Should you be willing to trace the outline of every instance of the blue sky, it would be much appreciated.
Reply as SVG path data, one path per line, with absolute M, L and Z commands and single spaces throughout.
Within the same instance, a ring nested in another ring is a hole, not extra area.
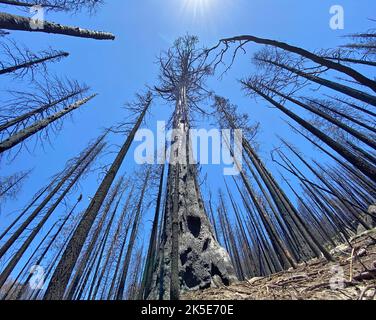
M 187 34 L 197 35 L 203 46 L 214 46 L 221 37 L 249 34 L 281 40 L 310 49 L 331 48 L 343 43 L 342 35 L 369 29 L 374 24 L 367 19 L 376 17 L 376 4 L 375 0 L 343 0 L 337 1 L 329 0 L 311 1 L 287 0 L 203 0 L 206 5 L 196 11 L 192 3 L 200 0 L 107 0 L 105 5 L 99 9 L 95 16 L 56 14 L 51 13 L 45 18 L 56 22 L 112 32 L 116 35 L 116 41 L 98 41 L 54 35 L 19 32 L 12 33 L 10 37 L 35 50 L 41 50 L 50 47 L 70 52 L 70 57 L 50 66 L 50 72 L 84 82 L 100 95 L 95 100 L 74 114 L 74 121 L 66 121 L 63 130 L 53 141 L 53 146 L 46 145 L 44 150 L 37 148 L 33 154 L 23 153 L 12 163 L 1 165 L 1 175 L 7 175 L 20 170 L 34 169 L 17 200 L 1 205 L 0 231 L 12 220 L 11 213 L 26 204 L 37 189 L 45 185 L 51 176 L 63 168 L 66 161 L 80 152 L 90 140 L 98 136 L 102 128 L 118 123 L 125 114 L 121 107 L 125 102 L 133 99 L 135 93 L 143 90 L 145 84 L 154 85 L 158 72 L 158 67 L 155 62 L 160 52 L 169 48 L 177 37 Z M 277 144 L 276 133 L 296 143 L 309 156 L 320 157 L 316 151 L 290 132 L 282 120 L 282 115 L 278 110 L 267 108 L 265 101 L 257 103 L 244 96 L 236 80 L 250 74 L 252 70 L 249 47 L 249 55 L 239 58 L 229 73 L 220 81 L 216 76 L 208 81 L 209 87 L 239 105 L 241 110 L 249 112 L 252 120 L 260 122 L 261 132 L 258 139 L 261 154 L 272 171 L 276 171 L 269 159 L 269 151 Z M 329 28 L 330 6 L 341 4 L 345 10 L 345 29 L 335 31 Z M 164 119 L 172 107 L 159 102 L 152 107 L 153 116 L 149 123 L 154 127 L 156 119 Z M 27 82 L 14 81 L 9 76 L 0 80 L 0 89 L 30 86 Z M 94 177 L 83 182 L 83 191 L 86 198 L 94 193 L 98 180 Z M 222 183 L 217 181 L 220 168 L 205 168 L 209 175 L 208 184 L 217 187 Z M 115 137 L 110 141 L 114 144 L 122 142 L 121 137 Z M 132 154 L 127 159 L 126 165 L 132 166 Z M 81 211 L 86 206 L 86 201 L 81 204 Z M 23 12 L 6 10 L 10 12 Z

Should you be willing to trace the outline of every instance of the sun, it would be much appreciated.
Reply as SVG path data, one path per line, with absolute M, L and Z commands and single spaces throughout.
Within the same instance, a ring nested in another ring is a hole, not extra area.
M 201 17 L 206 15 L 210 13 L 210 12 L 213 8 L 214 2 L 217 0 L 184 0 L 184 7 L 186 11 L 190 11 L 193 15 L 195 17 L 201 16 Z

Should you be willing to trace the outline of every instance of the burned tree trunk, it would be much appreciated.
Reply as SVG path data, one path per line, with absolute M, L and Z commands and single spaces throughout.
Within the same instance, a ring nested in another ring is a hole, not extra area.
M 146 99 L 142 99 L 141 104 L 143 109 L 140 114 L 137 121 L 128 136 L 117 156 L 98 189 L 85 213 L 84 217 L 77 228 L 64 253 L 53 275 L 48 288 L 46 292 L 45 299 L 50 300 L 62 299 L 70 278 L 71 273 L 78 258 L 91 228 L 105 199 L 112 184 L 127 154 L 135 135 L 141 124 L 151 104 L 151 95 L 147 95 Z
M 335 70 L 339 72 L 343 73 L 349 76 L 361 84 L 368 87 L 376 92 L 376 82 L 372 79 L 365 76 L 353 69 L 349 67 L 330 60 L 324 58 L 309 51 L 299 47 L 293 46 L 289 44 L 282 42 L 274 40 L 261 38 L 250 35 L 244 35 L 220 40 L 220 43 L 224 43 L 228 47 L 228 43 L 235 42 L 240 42 L 243 47 L 245 43 L 250 42 L 276 47 L 292 53 L 297 54 L 314 62 L 329 69 Z
M 89 97 L 81 100 L 46 118 L 35 123 L 27 128 L 24 129 L 5 140 L 0 143 L 0 154 L 12 148 L 21 143 L 31 136 L 35 134 L 61 118 L 77 109 L 95 97 L 97 95 L 93 95 Z
M 284 106 L 273 99 L 255 86 L 249 83 L 245 83 L 245 86 L 250 90 L 255 92 L 291 118 L 325 143 L 347 160 L 357 168 L 368 177 L 372 180 L 376 180 L 376 167 L 373 165 L 361 159 L 355 155 L 347 149 L 341 144 L 334 140 L 326 134 L 288 109 Z
M 47 54 L 44 56 L 38 58 L 38 57 L 32 60 L 26 61 L 22 63 L 16 64 L 12 66 L 7 67 L 0 69 L 0 75 L 6 74 L 9 73 L 13 73 L 21 69 L 27 69 L 32 68 L 36 65 L 41 64 L 45 64 L 45 62 L 52 61 L 60 60 L 61 58 L 68 57 L 70 53 L 64 52 L 54 52 Z
M 170 152 L 170 162 L 167 183 L 167 200 L 165 210 L 165 222 L 158 257 L 158 265 L 154 272 L 153 279 L 153 284 L 149 299 L 178 299 L 181 291 L 196 290 L 223 285 L 228 285 L 237 279 L 230 259 L 226 251 L 220 246 L 215 237 L 208 217 L 204 207 L 197 178 L 198 174 L 196 165 L 192 164 L 191 145 L 189 138 L 190 120 L 190 111 L 193 107 L 192 100 L 199 100 L 202 94 L 203 80 L 210 71 L 203 61 L 200 61 L 200 53 L 195 47 L 197 38 L 187 36 L 176 41 L 174 48 L 167 53 L 167 57 L 161 58 L 162 88 L 157 89 L 163 97 L 176 104 L 173 116 L 173 140 Z
M 44 21 L 43 28 L 32 28 L 33 22 L 36 23 L 32 20 L 33 19 L 1 12 L 0 15 L 0 29 L 11 30 L 27 31 L 32 32 L 39 32 L 66 35 L 76 37 L 86 38 L 90 38 L 98 40 L 114 40 L 115 36 L 110 33 L 79 28 L 79 27 L 66 26 L 52 22 Z
M 127 252 L 124 259 L 123 266 L 120 279 L 120 283 L 116 293 L 116 300 L 123 300 L 124 296 L 125 284 L 128 273 L 129 267 L 131 261 L 133 249 L 135 244 L 137 234 L 142 214 L 146 189 L 149 181 L 151 170 L 152 169 L 148 168 L 145 177 L 139 199 L 136 208 L 136 212 L 128 245 Z

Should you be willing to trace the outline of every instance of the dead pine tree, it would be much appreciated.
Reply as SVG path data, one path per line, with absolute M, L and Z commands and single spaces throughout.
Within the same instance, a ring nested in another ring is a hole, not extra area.
M 128 136 L 122 147 L 97 190 L 97 191 L 88 207 L 82 220 L 76 230 L 55 270 L 45 295 L 45 300 L 58 300 L 63 298 L 65 290 L 67 286 L 73 269 L 92 226 L 115 178 L 128 152 L 137 131 L 140 127 L 151 104 L 152 100 L 152 96 L 149 92 L 146 96 L 139 96 L 138 102 L 132 105 L 133 110 L 136 114 L 137 118 L 132 129 L 128 130 Z
M 35 72 L 39 69 L 43 71 L 47 71 L 47 63 L 57 62 L 64 58 L 68 57 L 69 53 L 63 51 L 59 51 L 51 49 L 43 51 L 38 53 L 34 53 L 26 47 L 22 47 L 18 45 L 13 41 L 9 41 L 9 43 L 4 42 L 0 44 L 2 51 L 2 60 L 0 63 L 0 75 L 11 74 L 15 78 L 22 78 L 29 74 L 34 81 Z
M 98 150 L 97 146 L 101 146 L 106 135 L 102 135 L 93 143 L 87 148 L 77 157 L 69 161 L 68 162 L 65 169 L 53 179 L 53 181 L 35 197 L 31 203 L 22 213 L 16 220 L 17 221 L 34 206 L 45 193 L 46 195 L 38 205 L 16 230 L 13 230 L 12 234 L 0 248 L 0 260 L 4 255 L 38 215 L 43 211 L 53 198 L 59 194 L 68 181 L 72 179 L 80 167 L 91 158 Z M 6 230 L 10 230 L 15 224 L 14 223 Z M 2 234 L 3 239 L 7 234 Z
M 21 172 L 5 177 L 0 177 L 0 200 L 3 204 L 7 199 L 12 198 L 16 198 L 18 193 L 22 187 L 23 182 L 28 178 L 32 170 L 28 170 L 30 171 Z M 2 238 L 0 235 L 0 239 Z
M 78 101 L 70 106 L 66 107 L 62 110 L 55 113 L 41 120 L 36 122 L 28 127 L 16 133 L 5 140 L 0 142 L 0 154 L 1 154 L 10 149 L 11 149 L 25 141 L 25 140 L 39 132 L 54 122 L 60 119 L 70 113 L 79 108 L 95 97 L 97 95 L 92 95 L 88 97 Z
M 140 223 L 141 222 L 142 214 L 145 209 L 145 203 L 146 191 L 148 186 L 151 173 L 151 167 L 144 169 L 146 170 L 142 175 L 144 176 L 142 180 L 143 182 L 139 195 L 139 199 L 135 208 L 135 215 L 129 240 L 126 254 L 123 261 L 119 285 L 115 296 L 117 300 L 123 300 L 126 287 L 125 286 L 130 265 L 133 251 L 135 245 Z
M 218 56 L 222 57 L 233 43 L 237 44 L 234 55 L 234 59 L 237 52 L 244 48 L 245 45 L 252 42 L 274 48 L 277 48 L 290 53 L 298 55 L 330 70 L 334 70 L 350 77 L 359 83 L 371 89 L 376 93 L 376 82 L 372 79 L 369 78 L 352 68 L 334 61 L 326 59 L 321 56 L 300 47 L 295 46 L 282 42 L 274 40 L 257 37 L 250 35 L 242 35 L 229 38 L 221 39 L 216 47 L 209 50 L 210 52 L 219 48 L 223 43 L 224 47 Z
M 35 89 L 30 91 L 8 91 L 11 97 L 2 107 L 2 114 L 0 122 L 0 132 L 1 136 L 10 136 L 26 128 L 35 121 L 43 119 L 57 111 L 62 107 L 67 107 L 74 102 L 83 98 L 83 94 L 87 92 L 90 88 L 85 85 L 80 85 L 77 81 L 67 80 L 63 80 L 56 78 L 46 77 L 45 82 L 35 82 Z
M 299 216 L 298 212 L 285 193 L 265 166 L 246 137 L 241 138 L 243 147 L 248 157 L 257 171 L 269 192 L 272 199 L 279 212 L 277 214 L 285 217 L 285 221 L 293 228 L 289 232 L 299 234 L 303 240 L 318 258 L 322 254 L 330 261 L 333 259 L 330 254 L 315 238 Z M 233 129 L 242 128 L 249 134 L 250 129 L 244 121 L 241 116 L 236 113 L 236 108 L 230 104 L 228 100 L 216 96 L 215 104 L 218 111 L 220 124 L 224 127 L 229 127 Z M 278 242 L 282 250 L 281 254 L 291 266 L 296 266 L 296 261 L 285 245 L 281 243 L 276 232 L 270 229 L 270 235 L 274 234 L 273 241 L 276 245 Z M 253 202 L 257 204 L 258 202 L 254 194 L 246 176 L 242 170 L 240 170 L 243 181 L 249 193 L 253 198 Z M 261 217 L 268 219 L 261 206 L 258 204 L 258 211 Z M 273 224 L 265 220 L 266 225 L 272 227 Z M 231 145 L 227 141 L 227 146 Z M 250 168 L 252 173 L 252 168 Z
M 93 13 L 97 10 L 99 6 L 103 4 L 103 0 L 81 0 L 77 1 L 73 0 L 25 0 L 21 1 L 15 0 L 0 0 L 0 4 L 3 4 L 17 7 L 27 9 L 29 9 L 35 6 L 40 6 L 49 13 L 49 11 L 56 12 L 66 12 L 77 13 L 85 10 L 89 13 Z
M 66 217 L 62 219 L 62 221 L 58 220 L 57 222 L 61 224 L 60 225 L 51 238 L 52 239 L 49 239 L 48 243 L 43 250 L 42 253 L 40 253 L 38 258 L 34 265 L 41 265 L 42 262 L 45 257 L 49 252 L 50 249 L 54 244 L 60 233 L 66 225 L 66 224 L 70 218 L 71 219 L 77 206 L 82 200 L 82 195 L 80 195 L 72 208 L 66 216 Z M 24 280 L 25 286 L 19 292 L 17 296 L 17 300 L 21 299 L 22 297 L 26 292 L 26 286 L 29 282 L 31 278 L 34 275 L 30 274 L 29 274 L 25 281 Z M 27 264 L 25 264 L 26 268 Z
M 94 146 L 94 150 L 91 151 L 87 157 L 84 161 L 78 163 L 77 171 L 73 173 L 72 177 L 63 183 L 68 185 L 63 190 L 63 191 L 47 210 L 43 215 L 42 219 L 38 223 L 32 230 L 15 254 L 12 257 L 3 270 L 0 275 L 0 286 L 3 285 L 15 267 L 40 231 L 57 208 L 71 190 L 87 171 L 104 148 L 105 144 L 101 143 Z M 4 253 L 14 241 L 16 236 L 21 234 L 29 223 L 40 211 L 38 207 L 28 218 L 19 229 L 7 242 L 0 250 Z M 90 151 L 93 148 L 89 148 Z
M 343 145 L 332 138 L 292 111 L 287 108 L 286 106 L 272 98 L 263 84 L 262 80 L 256 76 L 251 78 L 246 81 L 242 81 L 244 87 L 250 95 L 258 95 L 270 103 L 304 128 L 325 143 L 353 165 L 368 177 L 372 180 L 376 180 L 376 167 L 368 162 L 364 161 L 353 153 L 347 148 Z
M 34 19 L 8 13 L 0 12 L 0 29 L 7 30 L 35 32 L 49 33 L 54 34 L 58 34 L 76 37 L 87 38 L 98 40 L 114 40 L 115 36 L 110 33 L 99 31 L 95 31 L 78 27 L 68 26 L 46 21 L 41 22 Z M 43 26 L 39 25 L 39 23 L 43 23 Z
M 74 275 L 69 286 L 66 291 L 65 298 L 67 300 L 72 300 L 81 280 L 82 282 L 81 286 L 85 287 L 88 278 L 83 276 L 85 269 L 89 270 L 86 275 L 89 276 L 92 269 L 90 269 L 94 267 L 95 259 L 91 259 L 92 263 L 88 263 L 90 257 L 92 256 L 96 257 L 97 255 L 93 254 L 95 246 L 98 245 L 95 251 L 98 254 L 99 248 L 101 244 L 97 245 L 97 240 L 102 238 L 101 233 L 103 229 L 107 228 L 111 228 L 112 221 L 117 211 L 113 211 L 111 215 L 110 212 L 111 208 L 114 202 L 121 192 L 122 185 L 123 181 L 123 176 L 116 183 L 112 190 L 110 191 L 105 203 L 102 214 L 98 222 L 91 235 L 89 243 L 82 254 L 80 260 L 77 264 Z M 111 216 L 110 221 L 105 227 L 108 216 Z
M 172 125 L 173 133 L 171 146 L 168 152 L 170 157 L 167 181 L 167 196 L 162 240 L 158 254 L 158 266 L 154 272 L 152 289 L 148 299 L 179 299 L 181 290 L 193 290 L 207 288 L 213 285 L 213 280 L 228 285 L 237 279 L 231 261 L 225 250 L 218 244 L 213 233 L 213 228 L 205 211 L 197 179 L 197 167 L 192 160 L 191 142 L 189 138 L 190 123 L 196 112 L 204 113 L 198 104 L 207 96 L 204 81 L 211 72 L 210 66 L 206 65 L 204 54 L 197 47 L 198 41 L 196 37 L 186 36 L 177 40 L 172 48 L 162 55 L 159 60 L 160 66 L 160 84 L 156 89 L 162 98 L 176 105 L 172 117 Z
M 145 262 L 145 266 L 139 292 L 139 298 L 146 299 L 150 293 L 150 289 L 152 280 L 153 269 L 154 270 L 157 251 L 158 224 L 159 224 L 162 199 L 163 187 L 164 187 L 165 165 L 162 165 L 161 170 L 157 198 L 154 218 L 149 242 L 149 246 Z

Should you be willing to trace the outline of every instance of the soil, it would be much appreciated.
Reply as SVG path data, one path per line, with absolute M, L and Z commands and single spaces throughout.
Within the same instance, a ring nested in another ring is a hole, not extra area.
M 350 244 L 341 245 L 331 251 L 335 261 L 329 262 L 323 259 L 315 259 L 300 265 L 296 268 L 266 277 L 255 278 L 226 287 L 214 288 L 201 291 L 186 292 L 182 298 L 186 300 L 376 300 L 376 228 L 358 235 L 350 240 Z

